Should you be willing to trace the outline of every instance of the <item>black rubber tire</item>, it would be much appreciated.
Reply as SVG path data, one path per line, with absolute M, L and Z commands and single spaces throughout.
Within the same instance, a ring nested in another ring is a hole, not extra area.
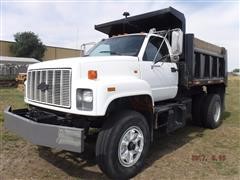
M 204 98 L 203 103 L 204 103 L 202 115 L 202 120 L 204 127 L 212 129 L 214 129 L 220 126 L 222 122 L 221 113 L 222 115 L 222 108 L 221 99 L 219 95 L 217 94 L 209 94 Z M 214 118 L 214 109 L 215 103 L 219 103 L 221 109 L 220 112 L 220 116 L 218 121 L 215 121 Z
M 145 158 L 148 152 L 150 144 L 150 133 L 148 124 L 144 116 L 138 112 L 126 110 L 119 113 L 113 115 L 104 123 L 103 127 L 98 136 L 96 146 L 96 159 L 99 166 L 102 171 L 109 177 L 115 179 L 128 179 L 135 176 L 136 174 L 140 172 L 143 167 Z M 133 166 L 129 167 L 125 167 L 119 162 L 118 155 L 118 146 L 121 138 L 125 131 L 131 126 L 135 126 L 139 127 L 142 131 L 144 138 L 144 147 L 141 155 L 137 162 Z
M 194 125 L 203 126 L 202 117 L 202 110 L 203 102 L 205 95 L 206 94 L 201 94 L 197 95 L 193 97 L 192 106 L 192 122 Z

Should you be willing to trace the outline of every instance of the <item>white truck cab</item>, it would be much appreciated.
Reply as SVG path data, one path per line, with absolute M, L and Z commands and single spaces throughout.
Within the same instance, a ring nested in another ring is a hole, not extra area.
M 160 35 L 156 34 L 157 32 L 150 30 L 150 33 L 141 33 L 122 35 L 102 40 L 94 47 L 90 51 L 85 57 L 72 58 L 45 62 L 31 65 L 28 70 L 28 76 L 25 101 L 28 104 L 63 112 L 81 115 L 100 116 L 104 116 L 110 103 L 118 98 L 136 95 L 148 95 L 151 99 L 153 104 L 157 101 L 167 100 L 175 97 L 178 90 L 178 76 L 176 62 L 172 61 L 173 54 L 171 46 L 167 39 Z M 54 87 L 58 79 L 59 83 L 59 91 Z M 81 103 L 83 97 L 92 102 Z M 177 29 L 168 33 L 178 32 L 182 36 L 181 30 Z M 41 85 L 44 86 L 46 84 L 48 86 L 46 90 L 41 90 Z M 92 78 L 88 76 L 92 74 L 91 73 L 96 75 Z M 72 86 L 70 88 L 70 80 Z M 56 63 L 59 66 L 56 68 Z M 63 75 L 69 75 L 66 77 Z M 112 89 L 110 92 L 108 89 Z
M 193 123 L 209 128 L 217 128 L 222 123 L 221 114 L 224 109 L 224 102 L 225 88 L 227 84 L 227 54 L 226 49 L 195 38 L 193 34 L 185 34 L 185 18 L 183 14 L 170 7 L 165 9 L 119 20 L 95 26 L 95 29 L 109 35 L 109 39 L 104 39 L 98 43 L 83 57 L 60 59 L 30 65 L 28 69 L 24 100 L 30 107 L 23 109 L 12 110 L 10 106 L 4 111 L 4 123 L 6 128 L 36 145 L 44 146 L 82 153 L 90 135 L 91 128 L 97 128 L 96 159 L 101 170 L 108 176 L 115 179 L 127 179 L 136 175 L 142 168 L 151 143 L 154 139 L 154 132 L 159 131 L 168 133 L 185 126 L 187 118 L 192 118 Z

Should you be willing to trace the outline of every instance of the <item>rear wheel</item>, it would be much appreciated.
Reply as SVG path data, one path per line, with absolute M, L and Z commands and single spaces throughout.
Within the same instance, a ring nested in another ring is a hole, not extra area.
M 214 129 L 220 126 L 222 122 L 221 116 L 222 110 L 221 98 L 220 97 L 218 94 L 208 94 L 204 99 L 203 114 L 202 121 L 205 127 L 208 128 Z
M 132 177 L 136 175 L 140 171 L 144 164 L 144 160 L 147 154 L 149 148 L 150 142 L 150 138 L 149 127 L 147 122 L 144 116 L 137 112 L 133 111 L 124 111 L 114 115 L 107 120 L 98 136 L 96 147 L 96 157 L 98 164 L 100 168 L 105 174 L 111 178 L 116 179 L 127 179 Z

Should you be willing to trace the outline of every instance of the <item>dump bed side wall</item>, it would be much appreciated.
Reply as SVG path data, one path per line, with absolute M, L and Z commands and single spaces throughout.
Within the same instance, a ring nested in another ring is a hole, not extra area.
M 196 38 L 195 39 L 193 34 L 185 34 L 184 51 L 184 58 L 183 60 L 185 63 L 182 74 L 182 79 L 181 83 L 189 87 L 194 86 L 214 84 L 227 84 L 227 54 L 226 49 L 206 42 Z
M 195 37 L 194 36 L 193 43 L 194 48 L 195 48 L 207 51 L 211 53 L 213 53 L 217 55 L 222 55 L 223 52 L 222 51 L 223 48 L 207 42 L 199 39 Z

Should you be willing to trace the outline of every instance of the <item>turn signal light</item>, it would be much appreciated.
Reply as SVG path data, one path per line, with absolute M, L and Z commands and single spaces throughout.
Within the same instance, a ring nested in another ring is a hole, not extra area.
M 107 90 L 108 92 L 112 92 L 116 90 L 116 88 L 114 87 L 108 87 Z
M 88 79 L 93 80 L 97 79 L 97 71 L 95 70 L 89 70 L 88 73 Z

